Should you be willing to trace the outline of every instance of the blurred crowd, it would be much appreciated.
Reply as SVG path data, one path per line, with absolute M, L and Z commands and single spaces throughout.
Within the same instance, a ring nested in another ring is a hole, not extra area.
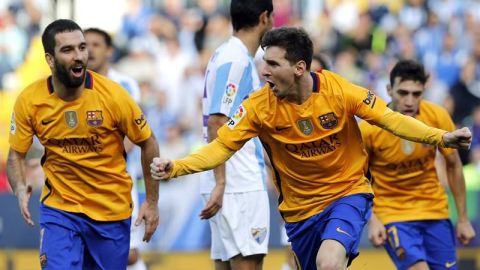
M 274 27 L 287 26 L 305 27 L 314 41 L 316 58 L 325 63 L 328 68 L 352 81 L 373 91 L 388 101 L 386 86 L 390 69 L 398 59 L 410 58 L 421 61 L 431 75 L 424 98 L 442 105 L 449 111 L 457 125 L 471 127 L 474 136 L 471 150 L 461 152 L 468 188 L 480 190 L 480 0 L 397 0 L 274 0 Z M 136 79 L 141 87 L 141 105 L 160 144 L 162 155 L 174 158 L 186 154 L 203 142 L 202 133 L 201 100 L 203 93 L 203 80 L 205 68 L 212 51 L 232 34 L 228 13 L 229 0 L 125 0 L 126 8 L 117 32 L 112 33 L 117 51 L 113 60 L 116 69 Z M 0 6 L 0 190 L 8 190 L 5 172 L 5 161 L 8 148 L 8 132 L 11 110 L 14 99 L 20 90 L 31 82 L 49 74 L 44 58 L 39 36 L 44 26 L 53 19 L 56 0 L 5 0 Z M 42 154 L 42 150 L 34 147 L 27 159 L 34 168 Z M 43 180 L 40 171 L 32 170 L 28 171 L 34 183 L 41 187 Z M 257 62 L 261 66 L 261 56 Z

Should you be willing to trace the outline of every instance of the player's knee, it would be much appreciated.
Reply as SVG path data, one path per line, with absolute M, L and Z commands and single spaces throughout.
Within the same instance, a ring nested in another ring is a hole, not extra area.
M 129 250 L 128 259 L 128 265 L 132 265 L 136 263 L 138 261 L 138 257 L 139 257 L 137 249 L 131 249 Z
M 316 261 L 316 265 L 318 270 L 343 270 L 344 268 L 344 261 L 338 258 L 332 257 L 317 257 Z

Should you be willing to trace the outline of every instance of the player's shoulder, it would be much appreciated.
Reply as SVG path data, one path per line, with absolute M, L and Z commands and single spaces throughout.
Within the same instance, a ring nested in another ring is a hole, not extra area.
M 24 102 L 29 101 L 38 100 L 42 98 L 45 98 L 49 96 L 53 90 L 53 85 L 51 80 L 52 76 L 48 76 L 50 77 L 43 78 L 36 81 L 30 84 L 21 91 L 18 96 L 17 100 L 24 100 Z
M 248 63 L 250 58 L 248 51 L 241 41 L 235 37 L 231 37 L 230 39 L 217 48 L 211 58 L 211 62 L 215 63 L 219 66 L 229 63 Z
M 85 84 L 86 88 L 90 88 L 96 91 L 98 91 L 102 93 L 116 93 L 117 90 L 123 88 L 115 81 L 107 77 L 90 70 L 87 72 Z
M 437 104 L 430 101 L 426 100 L 423 99 L 420 103 L 420 108 L 419 106 L 420 112 L 425 111 L 431 113 L 448 113 L 446 109 L 443 107 Z

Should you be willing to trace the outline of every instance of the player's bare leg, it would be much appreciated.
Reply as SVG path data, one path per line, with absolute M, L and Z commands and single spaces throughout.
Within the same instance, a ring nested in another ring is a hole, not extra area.
M 321 245 L 317 254 L 316 260 L 317 270 L 344 270 L 347 268 L 348 258 L 346 255 L 346 251 L 344 247 L 339 241 L 333 240 L 328 239 L 323 241 Z
M 215 260 L 214 263 L 215 266 L 215 270 L 231 270 L 230 263 L 231 262 L 227 261 Z
M 265 255 L 261 254 L 257 255 L 253 255 L 244 257 L 240 255 L 238 255 L 230 259 L 230 263 L 231 267 L 232 270 L 261 270 L 263 265 L 263 259 Z
M 137 249 L 131 249 L 129 250 L 128 259 L 128 263 L 127 270 L 145 270 L 147 269 L 145 264 L 141 258 Z
M 420 261 L 416 263 L 408 268 L 408 270 L 428 270 L 430 269 L 428 265 L 425 261 Z

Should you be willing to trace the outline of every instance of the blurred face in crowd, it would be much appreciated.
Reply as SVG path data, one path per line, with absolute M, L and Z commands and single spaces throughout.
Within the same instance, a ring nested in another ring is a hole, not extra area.
M 96 72 L 101 72 L 107 65 L 113 53 L 113 49 L 107 45 L 104 37 L 100 34 L 93 32 L 85 33 L 85 37 L 89 54 L 88 63 L 88 68 Z
M 55 43 L 54 56 L 48 53 L 46 54 L 47 62 L 52 70 L 52 72 L 57 79 L 68 89 L 77 88 L 83 84 L 86 73 L 86 67 L 88 60 L 88 52 L 87 47 L 83 33 L 79 30 L 68 32 L 62 32 L 55 35 Z
M 418 113 L 419 104 L 423 96 L 424 89 L 425 85 L 418 81 L 408 80 L 401 81 L 401 77 L 395 77 L 393 85 L 387 85 L 388 94 L 392 97 L 392 109 L 406 115 L 414 117 Z
M 275 46 L 271 46 L 266 48 L 263 58 L 265 61 L 265 65 L 263 69 L 262 74 L 266 81 L 270 85 L 270 89 L 277 98 L 282 99 L 290 97 L 296 95 L 295 90 L 295 77 L 296 67 L 298 63 L 293 65 L 285 58 L 286 50 L 280 47 Z

